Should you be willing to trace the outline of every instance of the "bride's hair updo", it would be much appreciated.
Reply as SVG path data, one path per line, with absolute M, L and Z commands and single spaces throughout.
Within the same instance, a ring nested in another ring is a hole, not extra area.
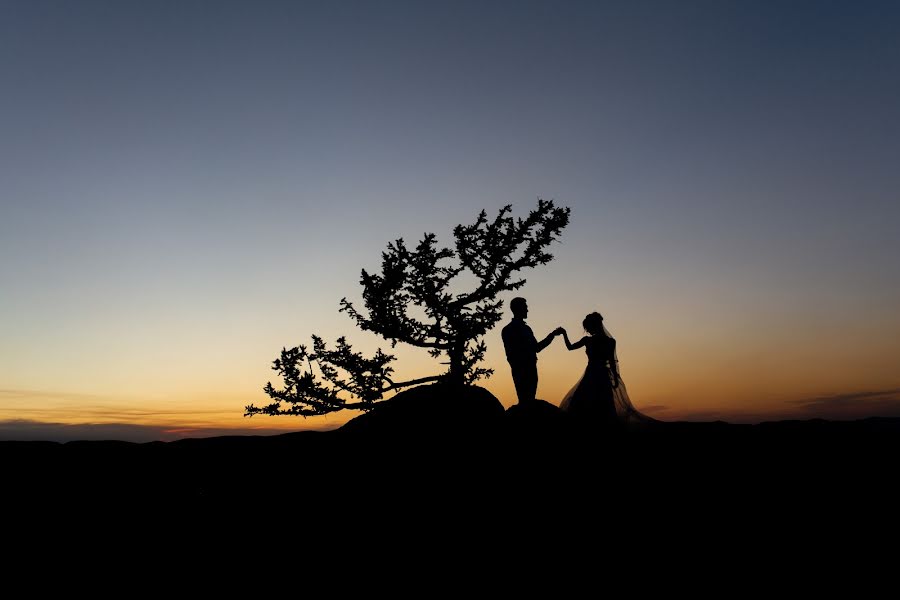
M 593 335 L 603 333 L 603 318 L 601 314 L 597 312 L 592 312 L 585 317 L 583 321 L 583 327 L 585 331 Z

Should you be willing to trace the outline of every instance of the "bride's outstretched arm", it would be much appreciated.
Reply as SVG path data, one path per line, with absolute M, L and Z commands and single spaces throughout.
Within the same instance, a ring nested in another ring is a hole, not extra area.
M 576 343 L 572 344 L 569 339 L 566 331 L 564 329 L 562 333 L 567 349 L 571 351 L 578 349 L 584 346 L 587 339 L 587 336 L 584 337 Z

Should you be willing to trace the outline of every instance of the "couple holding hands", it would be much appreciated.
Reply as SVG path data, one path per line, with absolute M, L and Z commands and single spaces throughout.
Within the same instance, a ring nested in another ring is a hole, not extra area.
M 585 349 L 588 359 L 588 364 L 583 376 L 564 398 L 560 404 L 561 409 L 584 420 L 603 426 L 653 421 L 633 408 L 619 374 L 615 340 L 603 325 L 603 317 L 597 312 L 590 313 L 583 319 L 583 327 L 587 334 L 575 343 L 571 342 L 565 329 L 559 327 L 539 342 L 525 321 L 528 315 L 527 300 L 518 296 L 509 303 L 514 319 L 502 329 L 502 337 L 508 361 L 510 365 L 519 403 L 524 404 L 535 401 L 538 380 L 537 367 L 537 353 L 549 346 L 556 336 L 562 335 L 568 350 Z

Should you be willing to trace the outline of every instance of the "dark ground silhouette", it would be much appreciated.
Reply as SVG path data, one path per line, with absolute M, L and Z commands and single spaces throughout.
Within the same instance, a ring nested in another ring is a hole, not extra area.
M 302 432 L 271 436 L 236 436 L 149 443 L 105 442 L 0 442 L 5 502 L 38 499 L 58 501 L 151 502 L 155 504 L 261 502 L 293 507 L 308 518 L 330 506 L 358 504 L 361 515 L 380 506 L 394 509 L 473 511 L 532 510 L 551 519 L 590 513 L 658 518 L 680 511 L 698 515 L 710 511 L 764 514 L 804 511 L 842 497 L 872 507 L 897 501 L 893 478 L 900 453 L 900 418 L 874 418 L 851 422 L 791 421 L 744 425 L 722 423 L 658 423 L 639 431 L 609 433 L 582 427 L 554 406 L 542 401 L 506 409 L 485 389 L 470 387 L 462 393 L 438 385 L 415 388 L 330 432 Z

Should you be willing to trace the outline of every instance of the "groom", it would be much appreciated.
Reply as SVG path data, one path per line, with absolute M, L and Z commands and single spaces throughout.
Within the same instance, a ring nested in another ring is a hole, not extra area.
M 515 297 L 510 303 L 510 308 L 513 315 L 513 320 L 502 329 L 502 337 L 508 361 L 510 365 L 519 403 L 524 404 L 534 401 L 538 382 L 537 366 L 537 353 L 544 349 L 553 341 L 554 337 L 562 333 L 562 328 L 558 328 L 552 332 L 540 342 L 537 341 L 531 329 L 525 322 L 528 315 L 528 308 L 526 300 L 520 297 Z

